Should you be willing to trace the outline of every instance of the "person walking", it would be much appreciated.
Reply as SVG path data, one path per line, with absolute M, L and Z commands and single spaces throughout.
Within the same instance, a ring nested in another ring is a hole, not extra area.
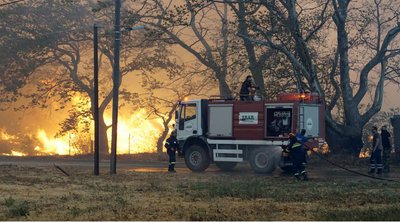
M 172 131 L 170 137 L 166 140 L 165 145 L 164 145 L 167 150 L 167 153 L 169 157 L 169 161 L 168 172 L 172 172 L 175 173 L 176 155 L 176 151 L 179 151 L 179 145 L 178 141 L 176 137 L 176 130 Z
M 296 136 L 292 133 L 290 133 L 289 136 L 289 142 L 288 149 L 291 156 L 291 158 L 293 165 L 294 172 L 294 176 L 299 180 L 300 180 L 302 176 L 303 180 L 308 180 L 307 172 L 306 172 L 304 163 L 305 161 L 305 152 L 303 146 L 301 142 L 297 140 Z
M 387 127 L 385 126 L 384 125 L 381 129 L 381 135 L 383 151 L 382 161 L 383 165 L 383 172 L 386 173 L 390 172 L 390 168 L 389 164 L 391 151 L 391 145 L 390 140 L 391 134 L 387 131 Z
M 370 171 L 367 173 L 372 174 L 376 173 L 375 172 L 375 169 L 377 169 L 377 174 L 381 174 L 382 172 L 382 158 L 381 154 L 382 150 L 382 140 L 380 134 L 379 134 L 376 126 L 373 126 L 372 128 L 373 138 L 372 149 L 372 153 L 370 159 Z

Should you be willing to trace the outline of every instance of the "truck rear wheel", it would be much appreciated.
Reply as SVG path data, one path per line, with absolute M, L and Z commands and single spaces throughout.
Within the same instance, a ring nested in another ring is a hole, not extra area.
M 208 167 L 210 163 L 210 159 L 205 149 L 204 150 L 201 146 L 195 145 L 191 145 L 185 152 L 185 162 L 187 167 L 191 170 L 195 172 L 201 172 L 208 168 Z
M 250 164 L 255 173 L 270 173 L 274 170 L 275 170 L 277 164 L 276 161 L 277 157 L 276 159 L 275 151 L 274 153 L 271 147 L 271 149 L 263 147 L 259 147 L 252 151 L 250 155 Z M 276 154 L 280 156 L 280 153 Z
M 216 166 L 220 169 L 224 171 L 229 171 L 233 169 L 238 163 L 236 162 L 215 162 Z

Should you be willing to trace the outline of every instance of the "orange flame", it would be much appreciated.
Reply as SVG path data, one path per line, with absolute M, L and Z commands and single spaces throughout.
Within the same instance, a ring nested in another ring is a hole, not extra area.
M 58 154 L 59 155 L 63 155 L 74 154 L 72 153 L 71 152 L 70 140 L 67 135 L 61 138 L 49 138 L 46 132 L 42 129 L 40 129 L 37 134 L 37 137 L 39 140 L 43 145 L 41 146 L 37 146 L 35 147 L 35 151 L 36 151 L 50 155 Z
M 27 154 L 22 152 L 15 151 L 11 151 L 11 153 L 10 154 L 6 153 L 2 153 L 2 155 L 9 156 L 27 156 Z
M 156 152 L 157 148 L 156 146 L 156 142 L 161 132 L 161 124 L 160 120 L 151 120 L 147 119 L 147 113 L 145 109 L 141 109 L 134 112 L 132 116 L 126 117 L 122 116 L 122 117 L 118 123 L 117 148 L 117 154 L 131 154 L 151 152 Z M 109 141 L 111 141 L 111 131 L 109 129 L 108 134 Z M 109 117 L 105 120 L 111 123 L 111 117 Z
M 369 158 L 370 156 L 369 150 L 366 148 L 362 148 L 359 155 L 359 158 Z
M 136 111 L 130 116 L 127 117 L 121 114 L 118 121 L 117 150 L 117 154 L 131 154 L 151 152 L 157 152 L 156 142 L 162 130 L 161 119 L 148 119 L 146 110 L 142 109 Z M 37 138 L 40 144 L 32 144 L 33 149 L 37 155 L 73 155 L 85 153 L 90 153 L 93 146 L 93 138 L 88 138 L 81 143 L 77 142 L 82 139 L 80 135 L 76 135 L 71 133 L 61 137 L 52 137 L 43 129 L 39 129 L 34 137 Z M 26 156 L 27 154 L 21 151 L 21 149 L 14 149 L 9 153 L 2 153 L 2 155 L 17 156 Z M 18 140 L 17 136 L 10 135 L 0 130 L 0 138 L 3 140 Z M 109 141 L 111 144 L 111 127 L 107 132 Z M 111 122 L 111 117 L 106 115 L 105 120 L 109 125 Z M 86 146 L 85 150 L 78 146 Z

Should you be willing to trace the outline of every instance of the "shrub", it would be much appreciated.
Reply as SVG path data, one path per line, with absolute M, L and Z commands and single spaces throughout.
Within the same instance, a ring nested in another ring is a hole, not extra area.
M 23 201 L 23 202 L 17 204 L 10 207 L 9 206 L 9 211 L 12 216 L 28 216 L 29 214 L 29 203 L 27 201 Z
M 8 207 L 9 208 L 14 205 L 15 201 L 11 195 L 9 198 L 5 198 L 4 201 L 4 206 Z

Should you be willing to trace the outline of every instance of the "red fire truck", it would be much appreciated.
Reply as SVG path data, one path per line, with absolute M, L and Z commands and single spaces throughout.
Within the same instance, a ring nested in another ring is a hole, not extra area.
M 278 166 L 284 169 L 290 165 L 290 161 L 282 154 L 283 149 L 288 143 L 288 134 L 298 132 L 302 129 L 306 129 L 306 136 L 314 138 L 308 145 L 314 147 L 324 142 L 325 135 L 324 114 L 324 105 L 322 101 L 317 95 L 309 94 L 288 93 L 279 95 L 275 101 L 241 101 L 226 99 L 204 99 L 185 101 L 180 101 L 176 117 L 176 123 L 177 138 L 185 159 L 186 166 L 193 171 L 200 172 L 208 168 L 210 163 L 215 163 L 221 170 L 229 170 L 234 168 L 239 162 L 248 161 L 255 173 L 270 173 Z

